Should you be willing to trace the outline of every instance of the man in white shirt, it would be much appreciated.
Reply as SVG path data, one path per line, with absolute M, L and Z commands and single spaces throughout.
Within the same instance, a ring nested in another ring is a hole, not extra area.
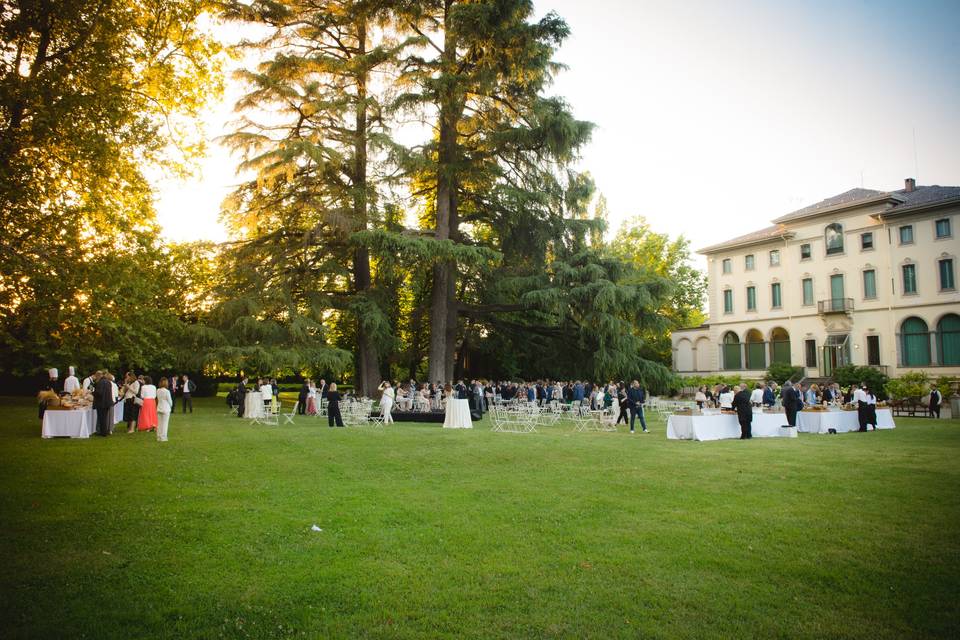
M 69 365 L 68 370 L 68 377 L 64 381 L 64 393 L 72 393 L 80 388 L 80 383 L 75 374 L 75 367 Z
M 764 392 L 763 387 L 760 383 L 757 383 L 754 389 L 751 394 L 750 401 L 752 407 L 760 407 L 763 403 L 763 396 Z

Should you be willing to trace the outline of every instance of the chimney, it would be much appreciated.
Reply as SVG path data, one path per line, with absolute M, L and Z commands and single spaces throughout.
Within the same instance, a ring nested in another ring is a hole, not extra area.
M 904 192 L 911 192 L 915 191 L 916 187 L 915 178 L 906 178 L 905 183 Z

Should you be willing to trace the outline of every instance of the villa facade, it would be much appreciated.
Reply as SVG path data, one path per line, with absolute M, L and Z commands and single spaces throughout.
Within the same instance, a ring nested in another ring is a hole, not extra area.
M 890 376 L 921 369 L 932 375 L 960 376 L 960 295 L 956 286 L 960 251 L 960 187 L 918 186 L 908 178 L 903 189 L 891 193 L 857 188 L 773 220 L 771 227 L 699 250 L 708 260 L 709 324 L 672 333 L 674 371 L 682 375 L 733 373 L 757 377 L 774 361 L 804 366 L 808 377 L 827 377 L 837 367 L 850 364 L 880 367 Z

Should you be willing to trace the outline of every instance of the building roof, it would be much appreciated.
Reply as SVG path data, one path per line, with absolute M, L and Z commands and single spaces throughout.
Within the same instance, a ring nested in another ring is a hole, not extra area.
M 806 217 L 853 206 L 857 206 L 879 200 L 889 199 L 891 194 L 869 189 L 855 188 L 774 219 L 773 223 L 783 223 Z
M 896 215 L 933 205 L 949 204 L 955 201 L 960 201 L 960 186 L 949 186 L 932 185 L 928 186 L 917 186 L 913 191 L 899 190 L 890 193 L 901 202 L 890 210 L 883 212 L 884 216 Z
M 704 254 L 713 253 L 722 250 L 740 246 L 744 246 L 764 242 L 776 238 L 792 237 L 794 234 L 786 229 L 783 225 L 774 225 L 721 243 L 700 249 L 698 253 Z
M 840 210 L 858 207 L 877 202 L 887 202 L 892 206 L 880 215 L 887 217 L 914 211 L 928 207 L 955 203 L 960 203 L 960 186 L 947 186 L 931 185 L 914 187 L 910 192 L 905 189 L 887 192 L 860 188 L 855 188 L 774 219 L 774 225 L 727 241 L 700 249 L 697 253 L 704 254 L 716 253 L 723 250 L 765 242 L 777 238 L 789 238 L 793 236 L 793 232 L 787 229 L 786 223 L 809 217 Z

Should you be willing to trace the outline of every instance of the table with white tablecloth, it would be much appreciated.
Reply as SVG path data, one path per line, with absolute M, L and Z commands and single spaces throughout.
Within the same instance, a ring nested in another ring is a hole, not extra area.
M 451 398 L 447 400 L 445 413 L 444 428 L 472 428 L 472 422 L 470 410 L 469 400 L 463 399 L 455 399 Z
M 62 437 L 79 438 L 83 439 L 88 438 L 96 431 L 97 414 L 95 410 L 89 409 L 61 410 L 55 409 L 47 409 L 44 413 L 42 425 L 42 438 Z
M 244 405 L 244 412 L 243 417 L 248 418 L 261 418 L 266 416 L 264 405 L 263 396 L 262 392 L 250 391 L 245 394 Z
M 667 439 L 686 439 L 704 441 L 727 439 L 739 439 L 741 435 L 740 424 L 735 414 L 706 415 L 675 415 L 669 415 L 667 426 Z M 797 437 L 797 429 L 786 427 L 786 416 L 781 413 L 754 413 L 751 425 L 751 434 L 755 437 Z
M 113 424 L 115 425 L 124 421 L 124 402 L 119 402 L 114 405 L 113 410 Z
M 831 429 L 839 433 L 859 431 L 859 421 L 857 411 L 838 410 L 829 411 L 802 411 L 798 413 L 797 420 L 798 430 L 802 432 L 825 434 Z M 895 428 L 891 410 L 887 408 L 879 408 L 876 410 L 877 416 L 877 429 L 891 429 Z

